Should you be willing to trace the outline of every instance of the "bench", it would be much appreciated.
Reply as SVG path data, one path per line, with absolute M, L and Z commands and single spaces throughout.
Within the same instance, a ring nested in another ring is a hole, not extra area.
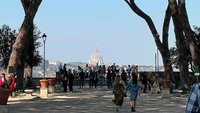
M 174 92 L 175 96 L 180 97 L 182 92 L 184 91 L 176 89 L 174 91 L 173 89 L 173 94 Z
M 27 89 L 23 91 L 25 92 L 27 96 L 32 96 L 33 90 L 34 89 Z

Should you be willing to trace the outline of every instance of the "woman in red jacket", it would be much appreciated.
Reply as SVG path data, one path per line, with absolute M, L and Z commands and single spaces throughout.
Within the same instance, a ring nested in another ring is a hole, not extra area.
M 14 75 L 11 75 L 10 78 L 9 83 L 9 87 L 11 92 L 11 96 L 13 96 L 13 92 L 15 88 L 16 81 L 15 77 L 15 73 Z

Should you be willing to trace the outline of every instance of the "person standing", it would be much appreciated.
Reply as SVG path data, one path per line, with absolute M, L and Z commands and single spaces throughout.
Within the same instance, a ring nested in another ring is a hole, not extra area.
M 122 71 L 121 75 L 123 82 L 124 80 L 125 86 L 127 83 L 127 74 L 123 68 Z
M 108 90 L 111 90 L 112 86 L 112 76 L 110 70 L 107 70 L 107 74 L 106 78 L 107 80 L 107 84 Z
M 137 79 L 137 76 L 135 72 L 132 72 L 131 76 L 132 76 L 130 80 L 127 85 L 126 90 L 130 92 L 130 94 L 129 98 L 130 98 L 131 112 L 136 112 L 135 108 L 136 106 L 136 102 L 138 94 L 139 87 Z
M 0 88 L 4 88 L 5 84 L 4 83 L 3 73 L 4 74 L 3 72 L 0 77 Z
M 144 93 L 146 93 L 148 82 L 146 73 L 143 73 L 141 74 L 142 78 L 142 83 L 144 87 L 143 92 Z
M 66 67 L 66 64 L 64 64 L 63 71 L 63 75 L 64 73 L 63 78 L 63 87 L 64 91 L 62 92 L 67 92 L 67 88 L 68 80 L 68 75 Z
M 94 84 L 94 77 L 95 71 L 94 70 L 90 68 L 89 73 L 89 88 L 93 88 Z
M 191 89 L 189 97 L 187 103 L 185 113 L 200 113 L 200 82 L 199 82 L 195 84 L 194 84 Z
M 105 78 L 106 72 L 106 66 L 104 64 L 102 67 L 103 74 Z
M 56 74 L 56 81 L 60 84 L 62 82 L 63 72 L 63 67 L 61 62 L 58 68 L 58 72 Z
M 85 71 L 85 78 L 88 78 L 89 76 L 89 69 L 90 71 L 88 64 L 86 64 Z
M 112 73 L 116 73 L 116 67 L 114 62 L 113 65 L 111 67 Z
M 84 83 L 85 73 L 84 74 L 83 69 L 81 69 L 79 74 L 80 86 L 79 88 L 83 88 L 84 87 Z
M 71 69 L 68 69 L 68 73 L 69 81 L 69 91 L 72 92 L 73 90 L 73 84 L 74 78 L 74 74 L 73 74 Z
M 127 70 L 129 78 L 131 74 L 131 67 L 132 66 L 128 65 L 128 69 Z
M 99 79 L 100 88 L 101 87 L 103 87 L 103 83 L 105 78 L 103 77 L 105 77 L 104 74 L 102 66 L 100 64 L 98 73 L 99 77 L 98 75 Z
M 97 88 L 98 80 L 99 82 L 98 77 L 98 72 L 96 70 L 94 73 L 94 82 L 93 80 L 94 84 L 93 82 L 95 88 Z
M 5 89 L 9 89 L 9 85 L 7 80 L 6 77 L 5 73 L 2 73 L 3 78 L 2 79 L 4 83 L 4 87 Z
M 62 73 L 63 71 L 63 67 L 61 62 L 58 68 L 59 73 Z
M 120 106 L 121 108 L 124 100 L 125 86 L 123 80 L 122 80 L 120 75 L 117 75 L 115 79 L 115 81 L 113 85 L 113 89 L 114 99 L 111 101 L 117 106 L 116 111 L 118 112 Z
M 13 96 L 13 92 L 15 88 L 16 84 L 16 78 L 15 80 L 16 73 L 12 75 L 11 74 L 9 81 L 9 87 L 11 94 L 10 92 L 11 96 Z

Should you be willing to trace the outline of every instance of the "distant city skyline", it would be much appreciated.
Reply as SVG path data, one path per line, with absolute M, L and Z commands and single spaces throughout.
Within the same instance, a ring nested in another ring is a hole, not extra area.
M 48 60 L 55 60 L 67 63 L 70 62 L 87 62 L 94 51 L 98 48 L 103 58 L 105 64 L 112 63 L 128 65 L 129 64 L 146 65 L 150 65 L 154 66 L 155 62 L 155 53 L 157 52 L 157 48 L 153 39 L 150 31 L 145 21 L 134 13 L 124 1 L 125 0 L 43 0 L 35 17 L 34 22 L 37 26 L 39 30 L 47 35 L 46 46 L 46 54 L 45 58 Z M 19 0 L 2 0 L 0 6 L 0 12 L 2 15 L 0 21 L 0 25 L 1 27 L 4 23 L 14 29 L 18 30 L 23 22 L 24 16 L 23 8 Z M 165 12 L 168 0 L 149 1 L 135 1 L 142 10 L 143 10 L 152 18 L 160 36 L 162 36 L 162 26 Z M 200 6 L 199 8 L 200 0 L 194 0 L 192 1 L 186 1 L 186 5 L 191 26 L 195 25 L 200 27 L 199 14 Z M 175 42 L 172 22 L 171 20 L 169 36 L 169 47 L 175 46 Z M 39 49 L 42 57 L 43 57 L 43 46 Z M 160 55 L 159 63 L 162 65 L 162 60 Z

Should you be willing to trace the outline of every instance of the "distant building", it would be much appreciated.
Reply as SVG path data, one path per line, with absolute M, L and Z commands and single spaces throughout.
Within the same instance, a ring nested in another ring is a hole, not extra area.
M 61 62 L 59 61 L 55 61 L 51 60 L 53 61 L 49 61 L 49 65 L 60 65 Z
M 91 65 L 95 66 L 98 62 L 99 65 L 104 65 L 103 58 L 100 53 L 98 49 L 96 49 L 96 51 L 92 53 L 92 54 L 89 60 L 88 64 Z

